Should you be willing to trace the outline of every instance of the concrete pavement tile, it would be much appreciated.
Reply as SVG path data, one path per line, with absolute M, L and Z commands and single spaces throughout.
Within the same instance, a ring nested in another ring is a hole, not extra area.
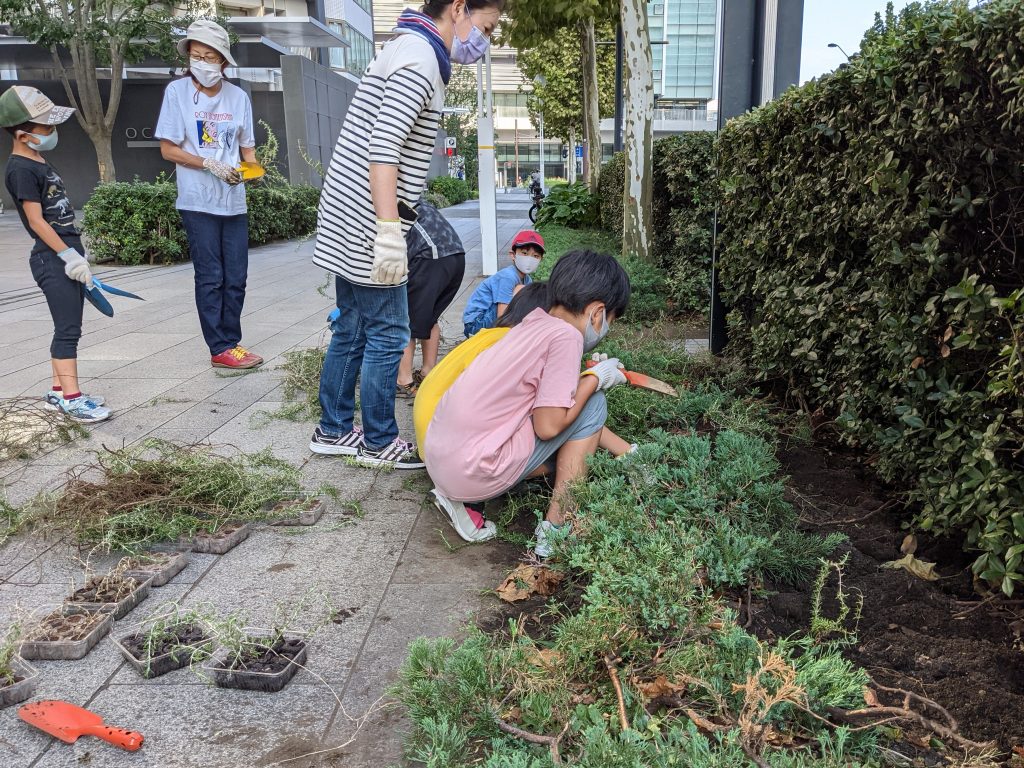
M 95 740 L 81 739 L 74 745 L 55 745 L 38 764 L 38 768 L 78 768 L 85 763 L 110 768 L 244 768 L 261 764 L 263 757 L 288 739 L 316 744 L 332 712 L 332 704 L 318 696 L 310 696 L 308 687 L 293 683 L 279 693 L 269 694 L 192 685 L 143 686 L 133 685 L 113 685 L 99 692 L 89 707 L 103 715 L 108 722 L 138 730 L 146 736 L 145 746 L 137 752 L 129 753 Z
M 106 553 L 96 550 L 88 550 L 66 541 L 60 541 L 7 578 L 7 584 L 12 586 L 33 587 L 40 585 L 59 585 L 68 594 L 84 582 L 87 568 L 95 573 L 105 573 L 117 564 L 123 553 Z
M 0 626 L 5 627 L 16 619 L 20 621 L 60 605 L 69 593 L 69 584 L 28 584 L 2 583 L 0 587 Z
M 79 351 L 79 358 L 83 360 L 138 360 L 191 339 L 191 335 L 168 333 L 150 333 L 134 332 L 97 344 L 85 344 Z
M 468 545 L 459 538 L 447 518 L 431 506 L 418 517 L 407 546 L 394 572 L 392 584 L 472 584 L 482 588 L 496 588 L 508 571 L 507 565 L 523 553 L 520 547 L 500 540 Z M 457 548 L 453 552 L 449 544 Z
M 92 394 L 104 396 L 115 413 L 146 403 L 170 391 L 169 397 L 176 397 L 187 380 L 167 378 L 155 379 L 132 379 L 115 376 L 105 376 L 100 378 L 81 381 L 82 386 Z M 97 424 L 95 428 L 100 430 L 104 424 Z
M 4 582 L 9 577 L 26 566 L 48 550 L 57 544 L 54 540 L 44 540 L 36 536 L 22 534 L 10 539 L 0 546 L 0 583 Z
M 15 506 L 21 506 L 41 492 L 55 490 L 63 484 L 68 467 L 60 465 L 53 466 L 45 465 L 27 465 L 2 477 L 8 502 Z

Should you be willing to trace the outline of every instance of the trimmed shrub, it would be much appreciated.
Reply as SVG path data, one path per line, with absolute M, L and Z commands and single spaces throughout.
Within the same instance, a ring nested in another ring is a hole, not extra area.
M 600 219 L 599 201 L 582 182 L 569 185 L 560 185 L 551 189 L 545 199 L 537 218 L 537 225 L 555 224 L 576 229 L 595 227 Z
M 850 67 L 788 92 L 782 98 L 729 123 L 720 140 L 723 185 L 722 282 L 731 305 L 732 348 L 768 376 L 785 381 L 806 404 L 835 418 L 847 442 L 861 446 L 884 478 L 905 485 L 920 507 L 914 522 L 924 530 L 961 535 L 978 553 L 974 572 L 1009 595 L 1024 577 L 1024 362 L 1024 268 L 1019 257 L 1024 241 L 1024 61 L 1024 6 L 1017 0 L 994 0 L 972 11 L 962 3 L 912 4 L 897 20 L 872 29 Z
M 115 261 L 127 265 L 167 263 L 189 259 L 188 247 L 179 212 L 174 208 L 177 195 L 176 185 L 162 176 L 154 183 L 135 181 L 99 185 L 83 209 L 83 225 L 91 255 L 99 261 Z
M 469 184 L 464 180 L 448 176 L 438 176 L 431 180 L 428 185 L 429 191 L 443 195 L 448 200 L 451 205 L 457 205 L 467 201 L 470 196 Z
M 654 185 L 653 221 L 654 253 L 667 276 L 669 297 L 679 310 L 704 310 L 710 300 L 710 276 L 713 218 L 716 199 L 716 185 L 713 154 L 714 133 L 700 132 L 658 139 L 654 145 Z M 618 153 L 603 167 L 599 186 L 601 223 L 604 228 L 621 235 L 623 225 L 624 155 Z
M 423 195 L 423 200 L 433 205 L 439 209 L 445 208 L 451 205 L 450 201 L 442 194 L 427 190 Z
M 179 213 L 175 208 L 176 186 L 162 176 L 154 183 L 138 181 L 99 185 L 84 208 L 84 228 L 91 254 L 101 261 L 112 260 L 126 265 L 167 263 L 189 260 L 188 245 Z M 312 187 L 257 183 L 246 187 L 249 216 L 249 239 L 251 245 L 260 245 L 276 240 L 307 236 L 315 231 L 320 191 Z

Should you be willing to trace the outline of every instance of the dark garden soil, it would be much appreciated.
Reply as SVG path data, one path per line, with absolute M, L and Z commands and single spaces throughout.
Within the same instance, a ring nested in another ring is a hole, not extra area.
M 65 602 L 72 603 L 116 603 L 126 598 L 139 587 L 139 583 L 132 577 L 120 578 L 109 578 L 98 576 L 90 579 L 83 587 L 76 590 Z
M 56 611 L 43 618 L 36 624 L 29 628 L 27 639 L 40 642 L 79 641 L 87 637 L 92 630 L 106 618 L 106 614 L 85 612 L 65 615 L 60 611 Z
M 835 555 L 850 554 L 843 576 L 843 590 L 863 596 L 863 613 L 847 656 L 867 671 L 877 683 L 918 693 L 938 702 L 959 722 L 961 735 L 977 741 L 997 740 L 1004 750 L 1024 744 L 1024 652 L 1021 648 L 1024 606 L 1012 603 L 1001 605 L 998 599 L 984 601 L 975 590 L 970 570 L 971 557 L 954 542 L 920 535 L 916 558 L 937 564 L 940 580 L 927 583 L 901 570 L 880 569 L 880 564 L 902 558 L 901 545 L 907 532 L 902 527 L 894 494 L 871 477 L 852 455 L 815 446 L 784 449 L 779 456 L 785 474 L 790 475 L 789 495 L 809 532 L 842 531 L 850 539 Z M 754 601 L 751 631 L 766 640 L 808 630 L 811 616 L 811 586 L 767 585 L 767 597 Z M 826 585 L 824 615 L 835 617 L 835 578 Z
M 305 641 L 298 638 L 285 638 L 280 640 L 272 648 L 260 648 L 248 653 L 236 664 L 230 669 L 238 671 L 274 674 L 282 671 L 300 654 L 305 646 Z
M 201 627 L 193 625 L 186 625 L 170 628 L 166 631 L 166 635 L 160 639 L 150 651 L 150 658 L 155 658 L 169 653 L 178 648 L 198 645 L 207 639 Z M 146 660 L 147 652 L 145 646 L 145 634 L 137 633 L 123 638 L 120 642 L 136 659 L 142 661 Z

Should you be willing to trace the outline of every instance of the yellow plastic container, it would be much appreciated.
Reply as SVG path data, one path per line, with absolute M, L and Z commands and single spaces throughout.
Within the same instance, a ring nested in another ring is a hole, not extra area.
M 265 175 L 265 169 L 259 163 L 251 162 L 241 162 L 237 170 L 241 174 L 243 181 L 247 181 L 259 179 Z

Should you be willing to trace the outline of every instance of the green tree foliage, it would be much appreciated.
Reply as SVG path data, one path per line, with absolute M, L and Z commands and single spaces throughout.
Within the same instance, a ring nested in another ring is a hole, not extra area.
M 565 34 L 542 41 L 518 52 L 518 63 L 526 79 L 533 82 L 532 90 L 528 90 L 527 103 L 530 113 L 536 115 L 544 114 L 546 134 L 569 142 L 572 138 L 581 136 L 584 128 L 583 75 L 580 39 L 575 30 L 564 30 Z M 605 46 L 598 50 L 599 105 L 601 117 L 610 116 L 614 111 L 614 48 Z M 606 24 L 597 33 L 600 40 L 614 37 L 614 30 Z M 535 80 L 538 76 L 547 81 L 542 84 Z
M 179 58 L 172 45 L 171 3 L 151 0 L 0 0 L 0 21 L 11 24 L 16 32 L 50 51 L 69 105 L 77 108 L 76 119 L 94 144 L 101 182 L 114 181 L 116 177 L 111 147 L 111 138 L 123 91 L 123 68 L 154 54 L 171 63 Z M 189 2 L 185 15 L 174 19 L 174 24 L 183 27 L 199 16 L 199 7 Z M 104 100 L 96 70 L 101 68 L 111 68 L 110 91 Z
M 994 0 L 971 11 L 965 2 L 942 2 L 879 20 L 849 67 L 802 87 L 728 125 L 720 139 L 723 186 L 722 280 L 732 306 L 733 347 L 767 376 L 785 381 L 810 405 L 836 418 L 846 440 L 863 448 L 884 478 L 906 485 L 918 506 L 915 523 L 925 530 L 962 535 L 978 556 L 973 570 L 1009 595 L 1024 578 L 1024 357 L 1024 268 L 1019 257 L 1024 244 L 1024 48 L 1020 43 L 1024 6 L 1017 0 Z
M 710 299 L 710 271 L 713 219 L 717 188 L 714 165 L 714 135 L 708 132 L 696 132 L 657 140 L 654 145 L 653 206 L 653 262 L 667 277 L 666 291 L 678 310 L 705 311 Z M 600 188 L 601 220 L 604 228 L 620 236 L 623 230 L 623 199 L 621 192 L 624 183 L 625 159 L 623 153 L 617 153 L 601 173 Z

